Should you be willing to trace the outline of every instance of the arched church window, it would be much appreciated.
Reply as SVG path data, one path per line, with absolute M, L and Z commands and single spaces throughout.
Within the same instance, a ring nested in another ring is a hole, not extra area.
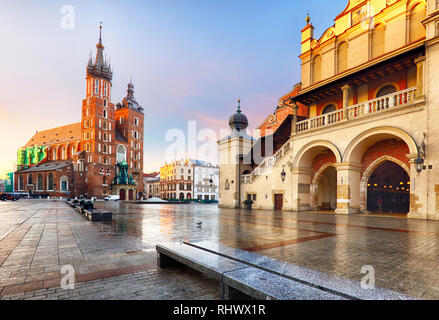
M 43 189 L 43 177 L 41 173 L 39 175 L 38 173 L 37 184 L 37 190 L 42 191 Z
M 33 183 L 33 181 L 32 174 L 29 174 L 28 179 L 27 185 L 28 183 L 28 185 L 32 185 Z
M 397 91 L 395 87 L 392 85 L 387 85 L 379 90 L 377 94 L 377 98 L 379 98 L 396 92 Z
M 116 159 L 117 163 L 122 163 L 120 162 L 126 161 L 126 149 L 123 145 L 119 145 L 116 150 Z
M 54 178 L 52 173 L 49 173 L 48 178 L 48 190 L 54 190 Z
M 103 122 L 103 129 L 105 129 L 106 131 L 107 127 L 107 122 L 105 119 Z
M 103 117 L 106 118 L 107 118 L 107 110 L 103 110 Z
M 327 114 L 333 112 L 337 110 L 336 106 L 332 104 L 331 104 L 327 106 L 323 109 L 322 114 Z
M 23 180 L 24 182 L 23 176 L 19 176 L 18 181 L 18 188 L 19 190 L 23 190 L 24 184 Z

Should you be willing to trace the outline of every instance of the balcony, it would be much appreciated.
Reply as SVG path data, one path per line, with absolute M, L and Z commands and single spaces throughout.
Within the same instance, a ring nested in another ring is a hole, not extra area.
M 345 114 L 345 110 L 341 109 L 323 115 L 299 122 L 296 125 L 296 133 L 300 133 L 314 130 L 331 126 L 343 122 L 355 119 L 363 118 L 380 113 L 388 112 L 395 109 L 414 104 L 416 95 L 417 88 L 413 87 L 408 89 L 370 100 L 351 106 L 347 107 L 347 114 Z

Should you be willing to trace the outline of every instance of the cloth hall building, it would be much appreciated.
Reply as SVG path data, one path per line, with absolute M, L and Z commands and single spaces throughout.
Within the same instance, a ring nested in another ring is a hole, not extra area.
M 144 115 L 143 108 L 139 105 L 134 96 L 134 84 L 129 83 L 126 97 L 116 105 L 111 100 L 113 72 L 108 62 L 104 59 L 102 39 L 100 34 L 95 60 L 90 57 L 86 70 L 86 94 L 81 107 L 81 122 L 44 131 L 38 132 L 30 139 L 26 145 L 18 150 L 17 161 L 17 171 L 14 176 L 15 191 L 28 193 L 35 196 L 78 197 L 93 197 L 102 198 L 111 194 L 119 194 L 121 200 L 133 200 L 143 195 L 143 149 Z
M 302 211 L 322 210 L 345 214 L 372 212 L 407 214 L 409 218 L 439 219 L 439 125 L 435 111 L 439 104 L 439 0 L 350 0 L 345 10 L 335 17 L 335 23 L 318 38 L 314 37 L 314 28 L 309 16 L 301 33 L 301 82 L 279 100 L 278 106 L 260 127 L 262 138 L 256 140 L 246 134 L 248 122 L 240 109 L 230 120 L 231 134 L 218 142 L 220 157 L 220 207 L 242 207 L 245 200 L 252 200 L 255 209 Z M 273 145 L 273 152 L 264 153 L 266 145 Z

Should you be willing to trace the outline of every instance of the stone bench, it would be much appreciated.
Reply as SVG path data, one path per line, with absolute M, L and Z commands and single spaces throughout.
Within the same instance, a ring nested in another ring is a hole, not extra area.
M 71 203 L 67 202 L 67 204 L 90 221 L 95 222 L 108 221 L 112 221 L 112 212 L 96 210 L 85 209 L 78 204 Z
M 251 298 L 261 300 L 341 300 L 346 298 L 341 296 L 328 292 L 319 289 L 249 265 L 190 245 L 185 243 L 179 244 L 160 244 L 156 246 L 157 254 L 157 263 L 160 268 L 165 268 L 177 264 L 182 264 L 220 282 L 220 298 L 226 300 L 246 299 Z
M 93 222 L 106 221 L 112 221 L 112 212 L 102 211 L 97 210 L 93 210 L 83 209 L 83 215 L 89 220 Z
M 360 282 L 344 278 L 331 274 L 295 265 L 282 261 L 257 254 L 229 247 L 209 241 L 200 241 L 198 242 L 185 242 L 186 244 L 207 252 L 216 254 L 253 267 L 284 277 L 309 286 L 339 295 L 348 299 L 363 300 L 410 300 L 415 298 L 394 291 L 377 287 L 373 289 L 363 289 Z

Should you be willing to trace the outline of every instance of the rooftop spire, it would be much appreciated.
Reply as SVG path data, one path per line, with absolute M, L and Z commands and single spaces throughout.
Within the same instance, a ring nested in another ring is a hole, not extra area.
M 241 109 L 240 105 L 241 101 L 242 100 L 238 99 L 238 106 L 237 113 L 241 113 Z
M 95 60 L 96 65 L 100 66 L 104 66 L 104 64 L 105 64 L 103 55 L 104 47 L 102 43 L 102 27 L 103 23 L 101 22 L 99 27 L 100 29 L 99 42 L 96 46 L 97 50 L 96 61 Z

